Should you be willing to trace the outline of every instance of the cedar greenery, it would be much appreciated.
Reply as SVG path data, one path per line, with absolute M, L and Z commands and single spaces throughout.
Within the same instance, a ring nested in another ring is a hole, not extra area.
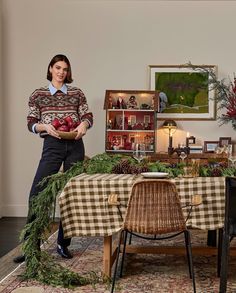
M 194 65 L 190 62 L 186 65 L 188 65 L 194 70 L 196 70 L 204 73 L 208 73 L 209 77 L 209 86 L 210 90 L 215 90 L 215 94 L 214 98 L 217 104 L 217 109 L 220 110 L 225 110 L 225 113 L 221 114 L 217 118 L 219 122 L 220 126 L 227 123 L 231 122 L 232 124 L 233 129 L 236 130 L 236 76 L 234 76 L 233 81 L 233 83 L 230 78 L 226 79 L 218 80 L 216 73 L 212 68 L 209 68 L 203 65 L 204 66 L 198 66 Z
M 26 268 L 22 276 L 25 280 L 32 279 L 37 280 L 48 285 L 65 287 L 70 288 L 77 286 L 88 284 L 96 284 L 97 282 L 106 281 L 93 272 L 85 276 L 82 276 L 60 265 L 47 253 L 38 249 L 38 245 L 39 241 L 47 241 L 46 236 L 50 230 L 50 226 L 54 219 L 56 198 L 60 193 L 70 179 L 82 173 L 87 173 L 91 174 L 98 173 L 112 173 L 113 170 L 119 170 L 120 173 L 126 173 L 127 168 L 141 172 L 144 168 L 148 171 L 164 172 L 168 172 L 171 177 L 175 177 L 182 176 L 184 164 L 169 164 L 158 162 L 148 162 L 144 160 L 139 167 L 137 162 L 131 156 L 119 155 L 98 154 L 90 159 L 75 164 L 67 171 L 63 173 L 58 173 L 45 178 L 39 183 L 46 186 L 38 195 L 31 200 L 31 215 L 34 215 L 34 220 L 30 223 L 26 224 L 21 233 L 22 248 L 23 252 L 26 257 Z M 200 176 L 228 176 L 236 175 L 236 168 L 229 168 L 224 164 L 213 162 L 211 164 L 200 166 Z M 125 168 L 122 170 L 122 165 Z

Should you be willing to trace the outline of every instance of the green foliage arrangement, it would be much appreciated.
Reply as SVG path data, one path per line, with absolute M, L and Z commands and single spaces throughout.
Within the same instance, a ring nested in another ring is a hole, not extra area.
M 216 73 L 213 68 L 208 68 L 204 66 L 200 66 L 192 65 L 190 61 L 188 64 L 192 69 L 197 70 L 205 74 L 207 73 L 209 76 L 209 82 L 210 90 L 215 90 L 215 96 L 214 98 L 217 104 L 217 109 L 219 110 L 223 110 L 224 113 L 219 115 L 217 118 L 220 124 L 220 126 L 224 124 L 231 123 L 234 130 L 235 129 L 236 131 L 236 76 L 234 76 L 233 81 L 233 83 L 230 78 L 226 79 L 219 80 L 216 75 Z
M 31 201 L 31 215 L 35 219 L 30 223 L 26 224 L 21 234 L 22 246 L 23 253 L 26 257 L 26 269 L 22 276 L 25 279 L 34 279 L 46 284 L 54 286 L 60 286 L 70 288 L 81 285 L 90 284 L 94 284 L 104 280 L 93 272 L 85 276 L 80 276 L 79 274 L 69 270 L 59 264 L 49 255 L 44 251 L 40 251 L 38 247 L 39 242 L 43 241 L 47 241 L 45 236 L 50 229 L 51 224 L 54 219 L 56 198 L 60 193 L 70 179 L 82 173 L 94 174 L 95 173 L 129 173 L 138 174 L 145 171 L 168 172 L 170 177 L 178 177 L 183 175 L 184 163 L 176 164 L 167 164 L 159 162 L 149 162 L 144 160 L 140 165 L 132 157 L 123 155 L 109 155 L 104 153 L 95 156 L 82 162 L 75 163 L 67 172 L 52 175 L 44 179 L 40 184 L 46 187 Z M 209 164 L 200 167 L 200 176 L 236 176 L 236 168 L 229 168 L 224 164 Z

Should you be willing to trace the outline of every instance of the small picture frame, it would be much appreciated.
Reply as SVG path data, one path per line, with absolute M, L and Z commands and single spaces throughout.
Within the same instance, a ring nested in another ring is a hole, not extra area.
M 150 115 L 144 115 L 144 120 L 143 118 L 144 124 L 145 125 L 150 123 Z
M 219 145 L 220 147 L 227 146 L 230 144 L 231 144 L 231 137 L 220 137 L 219 140 Z
M 130 123 L 132 127 L 135 123 L 136 125 L 136 115 L 130 115 L 129 119 L 130 117 Z
M 112 138 L 112 144 L 114 149 L 120 149 L 118 148 L 122 146 L 122 136 L 120 135 L 114 135 Z
M 216 149 L 219 145 L 219 141 L 204 141 L 204 152 L 207 153 L 214 153 Z
M 135 143 L 136 138 L 135 134 L 129 134 L 129 140 L 131 143 Z
M 190 145 L 195 144 L 196 140 L 197 139 L 193 136 L 189 136 L 191 137 L 187 137 L 186 139 L 188 143 L 188 145 Z

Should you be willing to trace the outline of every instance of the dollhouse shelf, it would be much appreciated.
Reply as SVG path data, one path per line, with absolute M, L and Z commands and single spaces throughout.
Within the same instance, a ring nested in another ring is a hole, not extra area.
M 136 142 L 145 146 L 145 151 L 151 153 L 155 152 L 156 139 L 155 135 L 156 123 L 156 113 L 158 110 L 158 93 L 155 91 L 117 90 L 106 90 L 104 108 L 106 111 L 106 118 L 105 135 L 106 139 L 105 146 L 105 151 L 111 153 L 128 153 L 133 152 Z

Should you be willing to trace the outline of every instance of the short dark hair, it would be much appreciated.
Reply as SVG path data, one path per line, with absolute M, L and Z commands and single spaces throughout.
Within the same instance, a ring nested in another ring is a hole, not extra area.
M 66 78 L 64 82 L 67 83 L 71 83 L 73 82 L 72 75 L 71 66 L 69 60 L 66 56 L 62 54 L 57 54 L 59 55 L 55 55 L 51 60 L 48 66 L 47 73 L 47 80 L 52 81 L 52 75 L 50 71 L 50 67 L 53 67 L 54 64 L 60 61 L 64 61 L 68 66 L 68 70 Z

